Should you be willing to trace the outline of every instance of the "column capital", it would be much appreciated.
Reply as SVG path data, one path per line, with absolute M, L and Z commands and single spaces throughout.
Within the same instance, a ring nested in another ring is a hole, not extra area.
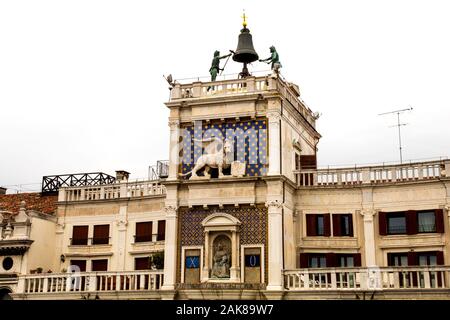
M 364 210 L 359 210 L 356 212 L 363 216 L 363 217 L 365 221 L 368 220 L 373 220 L 374 216 L 377 214 L 377 210 L 371 209 L 362 209 Z
M 180 124 L 180 120 L 178 119 L 169 119 L 168 126 L 169 124 L 170 129 L 172 129 L 173 130 L 178 128 Z
M 122 219 L 118 218 L 120 219 L 116 220 L 116 224 L 119 228 L 120 229 L 126 228 L 127 224 L 128 226 L 128 221 L 126 219 Z
M 265 206 L 270 209 L 270 208 L 274 208 L 278 209 L 283 207 L 283 203 L 276 200 L 268 200 L 267 202 L 266 200 Z
M 169 217 L 175 217 L 177 216 L 177 212 L 178 208 L 177 206 L 169 205 L 168 205 L 164 207 L 164 211 L 166 212 L 166 216 Z
M 281 115 L 280 111 L 277 110 L 267 111 L 266 115 L 270 122 L 277 122 L 281 119 Z

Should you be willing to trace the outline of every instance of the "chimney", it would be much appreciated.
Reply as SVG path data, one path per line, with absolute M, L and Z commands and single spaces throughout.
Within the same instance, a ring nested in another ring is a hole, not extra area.
M 2 195 L 6 194 L 6 190 L 8 189 L 1 187 L 0 188 L 0 195 Z
M 117 170 L 116 173 L 116 178 L 117 182 L 121 182 L 128 181 L 128 180 L 130 173 L 126 171 L 122 170 Z

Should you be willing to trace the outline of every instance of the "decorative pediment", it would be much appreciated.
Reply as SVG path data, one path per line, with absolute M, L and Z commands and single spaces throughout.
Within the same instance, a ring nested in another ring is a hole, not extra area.
M 202 226 L 206 228 L 207 227 L 235 227 L 240 225 L 241 223 L 238 219 L 229 214 L 223 213 L 215 213 L 206 217 L 202 222 Z

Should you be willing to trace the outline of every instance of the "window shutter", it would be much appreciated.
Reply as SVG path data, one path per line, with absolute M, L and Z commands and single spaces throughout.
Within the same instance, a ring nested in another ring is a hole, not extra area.
M 332 216 L 333 226 L 333 236 L 341 236 L 341 218 L 340 220 L 341 215 L 337 214 L 333 214 Z
M 73 226 L 72 243 L 74 245 L 87 245 L 88 239 L 88 226 Z
M 331 235 L 330 214 L 324 214 L 324 236 L 330 237 L 329 236 Z
M 325 254 L 326 258 L 326 267 L 335 267 L 337 266 L 336 255 L 335 253 L 327 253 Z
M 306 214 L 306 222 L 307 232 L 307 236 L 316 236 L 316 215 L 310 214 Z
M 406 221 L 407 233 L 409 235 L 417 234 L 418 232 L 417 212 L 412 210 L 405 212 Z
M 351 214 L 347 215 L 349 216 L 349 236 L 352 237 L 354 236 L 353 229 L 353 215 Z
M 102 259 L 100 260 L 92 260 L 92 271 L 107 271 L 108 267 L 108 260 L 106 259 Z
M 137 242 L 141 242 L 152 241 L 152 222 L 140 222 L 136 223 L 136 234 L 135 241 Z
M 444 260 L 443 251 L 436 251 L 436 255 L 437 265 L 444 265 Z
M 93 240 L 93 244 L 108 244 L 109 242 L 109 225 L 95 225 L 94 227 Z
M 150 262 L 149 257 L 144 257 L 142 258 L 135 258 L 135 270 L 146 270 L 150 269 Z
M 386 213 L 384 212 L 379 212 L 379 234 L 382 235 L 387 235 L 387 220 Z
M 80 270 L 80 272 L 86 272 L 86 260 L 70 260 L 70 265 L 74 266 L 78 266 Z
M 308 268 L 309 266 L 309 257 L 308 253 L 300 253 L 300 268 Z
M 159 221 L 158 222 L 158 232 L 157 241 L 164 241 L 165 239 L 165 220 L 161 220 Z
M 357 254 L 353 254 L 354 264 L 355 267 L 361 267 L 361 254 L 359 253 L 355 253 Z
M 302 170 L 310 170 L 317 169 L 317 160 L 316 155 L 301 155 L 300 158 L 300 165 Z
M 418 265 L 418 261 L 417 254 L 416 252 L 408 252 L 407 257 L 408 255 L 408 266 L 416 266 Z
M 436 232 L 439 233 L 444 233 L 444 223 L 443 210 L 441 209 L 436 209 L 435 212 L 435 218 Z

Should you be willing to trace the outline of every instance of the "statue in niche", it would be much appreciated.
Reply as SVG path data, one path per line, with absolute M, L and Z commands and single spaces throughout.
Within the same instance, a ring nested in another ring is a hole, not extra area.
M 218 236 L 214 241 L 214 245 L 213 264 L 211 276 L 214 278 L 230 278 L 231 255 L 230 250 L 231 244 L 229 238 L 225 236 Z

